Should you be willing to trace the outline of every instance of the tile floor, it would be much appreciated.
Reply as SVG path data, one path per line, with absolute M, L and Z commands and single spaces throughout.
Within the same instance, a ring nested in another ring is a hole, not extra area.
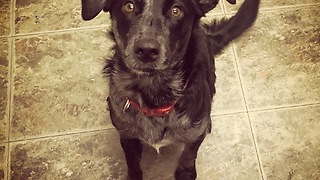
M 110 123 L 105 100 L 108 89 L 106 80 L 101 73 L 105 58 L 110 52 L 111 41 L 106 38 L 106 32 L 109 27 L 108 14 L 100 14 L 97 19 L 87 22 L 82 21 L 80 14 L 80 1 L 20 0 L 0 0 L 0 167 L 0 180 L 37 179 L 124 179 L 126 171 L 124 157 L 118 142 L 119 136 Z M 198 180 L 320 180 L 320 13 L 320 0 L 263 0 L 259 17 L 253 28 L 226 48 L 223 54 L 217 56 L 217 92 L 212 110 L 213 130 L 200 148 L 197 164 Z M 178 149 L 174 147 L 167 147 L 157 156 L 151 148 L 145 148 L 142 165 L 146 172 L 145 179 L 173 179 L 171 175 L 175 165 Z M 217 18 L 234 13 L 240 5 L 232 6 L 221 0 L 220 6 L 208 14 L 208 18 Z

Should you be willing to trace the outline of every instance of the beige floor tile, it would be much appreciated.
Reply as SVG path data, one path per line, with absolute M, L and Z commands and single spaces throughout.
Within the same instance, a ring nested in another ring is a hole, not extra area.
M 230 46 L 223 51 L 223 53 L 215 58 L 216 66 L 216 74 L 217 78 L 216 85 L 216 90 L 217 92 L 214 98 L 212 109 L 212 114 L 218 114 L 238 112 L 244 112 L 246 109 L 244 102 L 243 94 L 241 90 L 238 73 L 235 64 L 234 55 Z
M 109 22 L 109 14 L 105 13 L 101 13 L 97 18 L 91 21 L 83 21 L 81 17 L 81 1 L 69 1 L 67 2 L 63 1 L 41 0 L 16 0 L 15 19 L 15 33 L 19 34 L 22 33 L 29 33 L 43 31 L 48 31 L 75 28 L 97 25 L 103 25 Z
M 304 107 L 272 111 L 251 113 L 251 119 L 256 137 L 260 155 L 265 175 L 268 180 L 290 179 L 301 180 L 318 180 L 320 176 L 320 120 L 320 106 L 311 106 L 309 107 Z
M 8 150 L 7 147 L 9 147 L 5 144 L 0 144 L 0 180 L 4 180 L 7 179 L 7 154 Z
M 320 0 L 261 0 L 260 10 L 261 9 L 269 8 L 267 9 L 274 8 L 287 6 L 300 5 L 305 5 L 309 4 L 320 3 Z M 237 4 L 234 5 L 228 4 L 226 1 L 225 4 L 227 12 L 234 12 L 239 9 L 240 5 L 245 1 L 243 0 L 237 0 Z
M 126 167 L 123 154 L 120 146 L 118 134 L 114 129 L 110 131 L 97 133 L 89 133 L 80 135 L 68 136 L 52 138 L 13 143 L 10 146 L 11 165 L 10 166 L 11 170 L 10 179 L 76 179 L 95 180 L 102 179 L 123 180 L 126 175 Z
M 9 0 L 0 0 L 0 36 L 10 35 L 10 19 L 11 7 L 10 9 L 11 1 Z
M 4 38 L 0 38 L 0 142 L 7 141 L 8 127 L 8 121 L 9 123 L 8 114 L 8 109 L 9 111 L 8 102 L 8 92 L 9 88 L 8 87 L 9 61 L 10 52 L 9 51 L 9 44 L 8 40 Z
M 22 37 L 15 40 L 16 60 L 14 83 L 14 102 L 13 119 L 11 123 L 11 139 L 17 139 L 56 134 L 76 132 L 86 130 L 106 128 L 110 124 L 106 101 L 108 84 L 102 73 L 105 62 L 104 58 L 108 52 L 111 45 L 107 39 L 106 33 L 101 30 L 95 31 L 81 31 L 70 34 L 61 34 L 46 36 L 39 36 L 24 38 Z
M 313 7 L 296 9 L 278 12 L 261 13 L 255 26 L 247 33 L 235 43 L 237 55 L 239 60 L 241 74 L 247 101 L 249 108 L 261 108 L 273 106 L 280 106 L 304 103 L 313 103 L 320 102 L 320 37 L 320 20 L 318 17 L 320 16 L 319 5 Z
M 233 114 L 235 115 L 217 116 L 213 116 L 213 126 L 212 133 L 208 136 L 207 136 L 198 153 L 197 167 L 199 175 L 198 179 L 203 180 L 228 180 L 232 179 L 241 180 L 256 180 L 260 179 L 260 173 L 256 154 L 248 119 L 247 114 Z

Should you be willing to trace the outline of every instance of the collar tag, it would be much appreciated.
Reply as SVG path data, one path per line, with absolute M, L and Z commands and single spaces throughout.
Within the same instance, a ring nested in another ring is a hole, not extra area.
M 125 113 L 130 106 L 131 104 L 129 99 L 128 98 L 123 108 L 123 113 Z

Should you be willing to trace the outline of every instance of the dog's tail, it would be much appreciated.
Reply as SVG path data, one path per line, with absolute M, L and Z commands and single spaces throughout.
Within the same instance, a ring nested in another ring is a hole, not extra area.
M 249 28 L 252 26 L 256 19 L 258 12 L 259 8 L 260 0 L 245 0 L 238 11 L 233 17 L 229 18 L 222 18 L 224 19 L 218 21 L 216 20 L 214 21 L 210 24 L 204 24 L 203 27 L 205 30 L 208 36 L 213 48 L 213 52 L 215 55 L 219 53 L 229 42 L 238 37 L 243 33 Z

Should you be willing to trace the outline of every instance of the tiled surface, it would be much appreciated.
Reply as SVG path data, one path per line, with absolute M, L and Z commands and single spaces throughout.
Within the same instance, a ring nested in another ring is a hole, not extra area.
M 9 118 L 8 117 L 8 112 L 9 108 L 8 107 L 9 103 L 8 102 L 9 82 L 8 77 L 9 79 L 8 73 L 9 75 L 9 54 L 10 56 L 9 47 L 9 43 L 7 38 L 0 38 L 0 50 L 1 48 L 0 55 L 0 143 L 6 141 L 7 141 L 8 129 Z
M 0 32 L 0 36 L 9 35 L 10 31 L 10 17 L 11 7 L 10 9 L 11 1 L 9 0 L 0 0 Z
M 15 55 L 14 98 L 13 118 L 11 124 L 11 139 L 18 139 L 28 138 L 36 136 L 46 136 L 55 134 L 68 133 L 84 130 L 89 130 L 105 128 L 110 124 L 105 100 L 107 96 L 107 84 L 102 74 L 103 65 L 105 61 L 102 54 L 110 48 L 111 43 L 106 43 L 107 38 L 105 32 L 100 29 L 95 31 L 87 31 L 68 34 L 58 34 L 45 36 L 29 37 L 23 37 L 15 39 Z
M 8 167 L 7 169 L 8 155 L 7 157 L 8 151 L 8 146 L 5 144 L 1 144 L 0 142 L 0 180 L 7 179 L 7 171 Z
M 110 25 L 107 13 L 101 13 L 97 19 L 87 22 L 82 21 L 80 15 L 80 0 L 71 2 L 40 0 L 2 0 L 0 4 L 0 122 L 0 180 L 33 179 L 125 179 L 126 167 L 117 132 L 113 129 L 109 119 L 105 100 L 108 88 L 102 73 L 104 59 L 110 52 L 111 43 L 106 36 L 106 30 Z M 320 176 L 320 98 L 320 53 L 319 0 L 294 1 L 264 0 L 261 6 L 261 12 L 255 25 L 250 31 L 227 47 L 224 52 L 216 57 L 217 75 L 217 90 L 212 109 L 213 129 L 199 150 L 197 167 L 200 180 L 232 179 L 255 180 L 305 180 L 318 180 Z M 173 173 L 181 148 L 177 147 L 162 148 L 159 156 L 152 148 L 145 148 L 143 156 L 142 166 L 146 172 L 145 179 L 173 179 Z M 228 5 L 226 1 L 221 1 L 217 8 L 208 14 L 208 19 L 217 18 L 234 13 L 243 1 L 239 0 L 237 5 Z
M 107 132 L 100 132 L 83 134 L 79 135 L 58 137 L 57 138 L 41 139 L 30 141 L 23 141 L 10 144 L 11 167 L 10 179 L 124 179 L 125 173 L 125 163 L 121 148 L 118 142 L 119 140 L 116 130 L 111 130 Z M 111 140 L 110 137 L 114 137 Z
M 261 3 L 260 8 L 263 9 L 270 9 L 285 8 L 295 6 L 302 6 L 315 4 L 319 4 L 320 2 L 320 0 L 261 0 Z M 237 0 L 237 3 L 234 5 L 228 4 L 225 0 L 224 6 L 227 12 L 229 13 L 233 12 L 234 13 L 241 5 L 244 1 L 245 0 Z
M 320 18 L 319 6 L 295 9 L 286 11 L 262 12 L 257 23 L 253 29 L 245 35 L 241 37 L 235 45 L 237 54 L 239 61 L 243 84 L 248 106 L 251 109 L 262 108 L 272 106 L 282 106 L 299 104 L 320 102 Z
M 260 175 L 258 162 L 254 144 L 251 133 L 248 117 L 246 113 L 239 113 L 241 114 L 236 114 L 221 116 L 213 116 L 213 126 L 212 133 L 206 138 L 199 151 L 198 162 L 198 169 L 199 175 L 198 179 L 209 180 L 218 180 L 226 179 L 224 180 L 232 179 L 255 180 L 260 179 Z
M 48 31 L 68 29 L 75 28 L 83 27 L 95 25 L 106 25 L 109 16 L 105 13 L 100 13 L 102 14 L 92 21 L 86 22 L 81 19 L 81 1 L 68 1 L 68 4 L 64 1 L 38 0 L 16 0 L 15 17 L 14 15 L 15 27 L 15 33 L 19 34 L 24 33 L 30 33 L 42 31 Z
M 257 138 L 258 147 L 266 179 L 320 179 L 320 135 L 319 131 L 320 123 L 320 106 L 303 107 L 299 107 L 290 109 L 284 109 L 272 111 L 250 113 L 252 121 L 253 128 Z
M 246 111 L 243 95 L 242 95 L 240 82 L 238 72 L 237 73 L 235 58 L 231 47 L 230 46 L 225 49 L 223 53 L 215 58 L 216 66 L 216 74 L 217 78 L 216 83 L 216 89 L 218 90 L 214 98 L 213 106 L 212 110 L 212 114 L 222 114 L 238 112 L 242 112 Z

